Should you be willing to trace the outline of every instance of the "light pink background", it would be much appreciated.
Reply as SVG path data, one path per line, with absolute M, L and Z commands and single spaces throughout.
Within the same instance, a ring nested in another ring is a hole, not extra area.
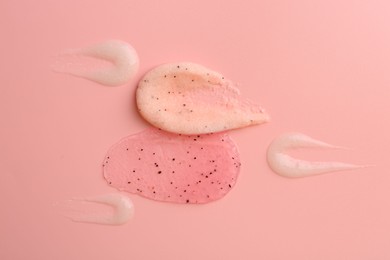
M 0 120 L 1 174 L 0 259 L 8 260 L 133 259 L 260 259 L 290 260 L 331 259 L 377 260 L 390 259 L 390 137 L 390 72 L 390 1 L 313 0 L 211 1 L 125 1 L 115 0 L 21 1 L 1 0 L 0 5 Z M 101 162 L 108 148 L 122 137 L 142 130 L 148 125 L 136 114 L 134 92 L 138 77 L 154 66 L 169 61 L 193 61 L 216 70 L 240 84 L 242 94 L 263 105 L 272 116 L 272 122 L 266 125 L 239 130 L 231 133 L 242 154 L 242 172 L 236 187 L 223 200 L 205 205 L 179 205 L 160 203 L 130 195 L 136 207 L 136 217 L 125 226 L 116 227 L 73 223 L 57 214 L 52 204 L 77 196 L 88 196 L 115 192 L 102 178 Z M 137 78 L 125 86 L 111 88 L 69 76 L 53 73 L 49 70 L 55 54 L 64 49 L 86 46 L 107 39 L 118 39 L 130 42 L 139 52 L 141 68 Z M 299 131 L 327 142 L 354 148 L 350 151 L 322 152 L 305 151 L 295 154 L 305 158 L 376 164 L 374 168 L 295 180 L 278 177 L 268 168 L 265 158 L 266 148 L 273 138 L 286 131 Z

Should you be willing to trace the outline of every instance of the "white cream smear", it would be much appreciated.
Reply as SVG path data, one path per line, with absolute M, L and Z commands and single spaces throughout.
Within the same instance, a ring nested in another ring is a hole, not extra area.
M 358 165 L 339 162 L 314 162 L 296 159 L 286 154 L 287 151 L 292 149 L 307 148 L 313 148 L 344 149 L 343 147 L 331 145 L 315 139 L 301 133 L 288 133 L 280 136 L 273 140 L 269 146 L 267 152 L 267 160 L 269 165 L 274 172 L 282 176 L 292 178 L 298 178 L 322 174 L 336 171 L 349 170 L 368 167 L 368 165 Z
M 131 200 L 126 196 L 119 194 L 107 194 L 94 197 L 80 198 L 71 199 L 66 202 L 66 205 L 62 205 L 63 215 L 71 220 L 75 222 L 90 223 L 106 225 L 122 225 L 128 222 L 134 215 L 134 206 Z M 89 205 L 94 204 L 106 206 L 109 206 L 111 210 L 109 211 L 103 207 L 98 209 L 92 210 L 95 205 Z
M 85 48 L 69 50 L 65 51 L 59 55 L 59 58 L 79 57 L 99 59 L 110 63 L 112 65 L 94 70 L 89 69 L 91 68 L 84 68 L 72 62 L 63 63 L 59 62 L 53 66 L 53 70 L 56 72 L 67 74 L 87 79 L 108 86 L 118 86 L 126 83 L 137 73 L 139 66 L 139 60 L 137 52 L 132 46 L 125 42 L 117 40 L 111 40 L 93 45 Z

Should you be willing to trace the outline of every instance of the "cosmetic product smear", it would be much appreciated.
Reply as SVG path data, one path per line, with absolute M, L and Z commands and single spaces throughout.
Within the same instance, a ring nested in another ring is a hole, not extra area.
M 268 164 L 274 172 L 284 177 L 295 178 L 311 176 L 332 172 L 344 170 L 350 170 L 367 167 L 367 165 L 357 165 L 339 162 L 314 162 L 296 159 L 286 154 L 287 151 L 291 149 L 308 148 L 313 148 L 344 149 L 345 148 L 328 144 L 318 140 L 316 140 L 306 135 L 299 133 L 288 133 L 282 135 L 272 141 L 268 148 L 267 155 Z
M 139 112 L 144 118 L 148 122 L 157 127 L 169 132 L 192 135 L 210 133 L 224 131 L 263 123 L 268 121 L 269 117 L 261 107 L 242 97 L 237 89 L 232 82 L 226 79 L 220 74 L 200 65 L 192 63 L 172 63 L 159 66 L 148 72 L 139 83 L 136 93 L 136 99 Z
M 139 60 L 137 52 L 132 46 L 125 42 L 117 40 L 111 40 L 100 43 L 85 48 L 69 50 L 62 52 L 57 58 L 57 62 L 53 66 L 53 70 L 56 72 L 67 74 L 87 79 L 108 86 L 118 86 L 126 83 L 138 72 L 139 64 Z M 104 66 L 97 67 L 96 64 L 100 61 Z
M 241 164 L 239 158 L 237 147 L 226 133 L 221 133 L 202 135 L 185 135 L 169 133 L 155 128 L 150 128 L 140 133 L 129 136 L 123 139 L 109 150 L 103 163 L 104 177 L 110 185 L 120 190 L 136 194 L 153 200 L 177 203 L 207 203 L 223 197 L 232 189 L 236 182 Z
M 60 210 L 64 216 L 75 222 L 89 223 L 107 225 L 122 225 L 128 222 L 134 216 L 134 206 L 130 199 L 126 196 L 119 194 L 107 194 L 94 197 L 81 198 L 77 198 L 66 201 L 66 203 L 58 203 L 54 206 L 60 207 Z

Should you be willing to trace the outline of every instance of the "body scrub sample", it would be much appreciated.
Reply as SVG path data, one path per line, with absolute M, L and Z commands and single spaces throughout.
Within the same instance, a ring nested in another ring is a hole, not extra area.
M 137 105 L 140 113 L 144 119 L 156 127 L 169 132 L 185 134 L 201 134 L 224 131 L 263 123 L 268 121 L 269 117 L 261 107 L 242 97 L 237 89 L 232 82 L 226 79 L 220 74 L 197 64 L 189 63 L 171 63 L 159 66 L 148 72 L 139 83 L 136 94 Z
M 108 152 L 103 165 L 105 178 L 110 185 L 124 191 L 137 194 L 150 199 L 161 201 L 180 203 L 205 203 L 219 199 L 228 193 L 236 182 L 240 168 L 240 162 L 237 149 L 235 145 L 226 133 L 202 135 L 185 135 L 169 133 L 155 128 L 151 128 L 139 133 L 125 138 L 111 148 Z

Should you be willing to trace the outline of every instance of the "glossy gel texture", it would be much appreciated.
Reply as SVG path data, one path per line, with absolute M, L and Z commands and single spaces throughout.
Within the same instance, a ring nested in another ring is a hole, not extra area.
M 136 194 L 153 200 L 178 203 L 207 203 L 222 198 L 232 189 L 236 182 L 240 168 L 240 163 L 237 148 L 226 133 L 203 135 L 186 135 L 174 134 L 153 128 L 151 128 L 139 133 L 126 137 L 116 144 L 108 151 L 103 165 L 105 178 L 110 185 L 120 190 Z

